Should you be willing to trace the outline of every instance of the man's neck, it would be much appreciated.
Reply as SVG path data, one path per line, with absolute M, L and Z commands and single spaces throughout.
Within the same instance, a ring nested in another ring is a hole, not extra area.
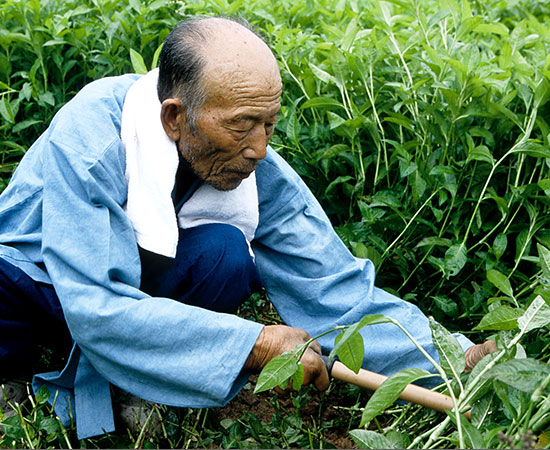
M 179 164 L 176 176 L 174 188 L 172 192 L 172 198 L 177 213 L 181 207 L 193 194 L 198 188 L 202 182 L 187 163 L 180 154 L 179 159 Z

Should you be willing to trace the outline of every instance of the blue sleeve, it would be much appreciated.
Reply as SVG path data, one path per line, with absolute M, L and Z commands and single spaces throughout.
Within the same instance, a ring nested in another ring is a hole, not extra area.
M 346 325 L 358 321 L 367 314 L 383 314 L 400 322 L 437 361 L 437 353 L 432 342 L 428 320 L 418 308 L 374 286 L 375 272 L 371 261 L 354 257 L 337 236 L 328 218 L 317 201 L 299 177 L 282 158 L 270 149 L 267 158 L 261 162 L 257 170 L 258 188 L 260 207 L 260 223 L 253 244 L 257 264 L 270 299 L 285 322 L 289 325 L 305 328 L 313 337 L 338 325 Z M 388 375 L 407 367 L 417 367 L 434 371 L 431 365 L 400 329 L 391 324 L 382 324 L 365 327 L 362 332 L 366 350 L 363 364 L 364 368 Z M 332 349 L 335 337 L 334 333 L 321 338 L 320 343 L 327 354 Z M 462 346 L 466 348 L 473 344 L 465 338 L 458 336 Z
M 140 291 L 140 264 L 136 239 L 122 207 L 126 194 L 124 179 L 125 161 L 119 138 L 115 133 L 100 154 L 94 154 L 94 142 L 82 142 L 64 129 L 62 117 L 42 149 L 43 197 L 43 230 L 42 251 L 46 267 L 60 300 L 71 334 L 85 356 L 97 371 L 110 382 L 144 399 L 170 405 L 194 407 L 209 407 L 224 405 L 246 381 L 246 374 L 240 372 L 261 330 L 261 325 L 231 315 L 212 312 L 165 298 L 152 298 Z M 89 133 L 88 139 L 106 139 L 101 133 Z

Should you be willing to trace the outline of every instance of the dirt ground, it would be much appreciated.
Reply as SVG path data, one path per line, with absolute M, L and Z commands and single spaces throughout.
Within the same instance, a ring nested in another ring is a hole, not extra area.
M 307 426 L 312 427 L 314 420 L 319 428 L 323 426 L 322 438 L 326 441 L 339 449 L 354 449 L 359 447 L 348 437 L 348 431 L 358 426 L 360 414 L 355 412 L 355 420 L 351 420 L 353 415 L 348 408 L 352 408 L 358 399 L 358 394 L 354 397 L 345 392 L 346 386 L 339 382 L 333 382 L 333 386 L 326 395 L 313 389 L 308 390 L 307 401 L 300 409 L 299 416 Z M 251 377 L 251 387 L 242 389 L 233 400 L 228 403 L 224 408 L 216 409 L 216 414 L 220 420 L 227 419 L 237 420 L 247 411 L 257 417 L 262 423 L 270 424 L 274 415 L 278 413 L 272 405 L 272 400 L 276 394 L 272 392 L 265 392 L 258 394 L 253 394 L 253 387 L 255 383 L 255 377 Z M 277 396 L 280 407 L 289 415 L 295 415 L 296 410 L 290 397 Z M 363 403 L 364 394 L 359 394 Z

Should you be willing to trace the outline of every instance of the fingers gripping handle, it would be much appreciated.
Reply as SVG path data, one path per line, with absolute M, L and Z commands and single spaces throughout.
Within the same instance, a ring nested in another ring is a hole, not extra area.
M 322 358 L 327 366 L 327 370 L 332 377 L 373 391 L 377 389 L 388 377 L 361 368 L 357 374 L 340 362 L 336 360 L 330 361 L 329 358 L 323 355 Z M 452 410 L 454 406 L 451 397 L 440 393 L 429 390 L 413 384 L 409 384 L 401 393 L 399 397 L 400 399 L 424 406 L 437 411 L 443 412 L 446 410 Z M 470 419 L 470 411 L 463 414 L 466 418 Z

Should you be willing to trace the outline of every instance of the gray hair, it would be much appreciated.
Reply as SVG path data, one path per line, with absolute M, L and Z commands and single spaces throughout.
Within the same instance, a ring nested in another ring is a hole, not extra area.
M 159 76 L 157 90 L 159 100 L 162 102 L 168 98 L 178 98 L 186 110 L 187 121 L 190 128 L 194 130 L 198 113 L 206 101 L 208 96 L 203 81 L 203 71 L 205 64 L 205 56 L 201 48 L 215 31 L 214 27 L 208 26 L 207 21 L 213 18 L 208 16 L 196 16 L 184 20 L 178 23 L 165 40 L 159 59 Z M 248 29 L 261 38 L 250 26 L 245 19 L 218 16 L 217 18 L 228 20 L 241 25 Z

